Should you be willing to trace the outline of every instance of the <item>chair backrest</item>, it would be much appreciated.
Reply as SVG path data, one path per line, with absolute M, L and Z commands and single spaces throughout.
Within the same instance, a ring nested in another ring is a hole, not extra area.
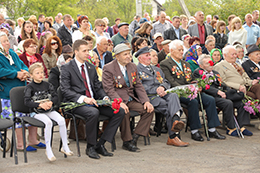
M 22 87 L 15 87 L 11 89 L 10 93 L 11 107 L 13 112 L 30 113 L 29 111 L 29 107 L 25 106 L 24 103 L 24 92 L 25 86 L 20 86 Z

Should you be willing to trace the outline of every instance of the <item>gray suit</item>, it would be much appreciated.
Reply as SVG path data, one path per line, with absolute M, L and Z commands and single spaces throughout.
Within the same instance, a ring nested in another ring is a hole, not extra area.
M 198 24 L 193 24 L 195 25 L 189 26 L 188 30 L 188 34 L 191 36 L 197 36 L 199 39 L 200 37 L 199 35 Z M 205 31 L 205 40 L 206 42 L 206 37 L 209 35 L 213 35 L 213 30 L 212 26 L 209 25 L 204 23 L 206 33 Z
M 139 78 L 140 76 L 143 85 L 148 96 L 150 100 L 150 102 L 154 107 L 156 109 L 166 116 L 166 120 L 168 129 L 169 136 L 175 133 L 171 131 L 172 125 L 175 120 L 179 120 L 181 118 L 178 116 L 174 116 L 179 110 L 182 114 L 182 110 L 179 99 L 177 94 L 173 93 L 169 93 L 164 96 L 165 97 L 149 96 L 150 95 L 156 95 L 157 93 L 156 91 L 159 86 L 165 87 L 165 91 L 166 90 L 170 88 L 170 84 L 169 83 L 165 78 L 165 76 L 161 69 L 155 66 L 151 66 L 151 71 L 146 67 L 143 65 L 139 63 L 137 67 Z

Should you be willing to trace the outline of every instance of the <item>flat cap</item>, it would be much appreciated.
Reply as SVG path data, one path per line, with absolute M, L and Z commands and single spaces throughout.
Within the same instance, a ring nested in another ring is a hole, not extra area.
M 138 58 L 141 54 L 148 53 L 150 52 L 148 47 L 146 47 L 148 46 L 144 47 L 140 49 L 136 52 L 135 57 L 137 57 Z
M 129 26 L 129 24 L 125 22 L 123 22 L 119 24 L 118 27 L 119 28 L 122 26 L 126 25 Z
M 145 18 L 141 18 L 143 19 L 140 19 L 139 23 L 141 24 L 149 21 Z
M 250 53 L 252 53 L 256 51 L 260 51 L 259 47 L 255 44 L 250 45 L 247 49 L 247 55 L 246 53 L 247 57 Z
M 116 55 L 122 52 L 130 50 L 129 51 L 132 49 L 130 48 L 125 44 L 123 43 L 120 44 L 118 44 L 114 49 L 114 51 L 115 55 Z
M 161 42 L 161 45 L 166 45 L 170 43 L 172 41 L 170 40 L 165 40 Z

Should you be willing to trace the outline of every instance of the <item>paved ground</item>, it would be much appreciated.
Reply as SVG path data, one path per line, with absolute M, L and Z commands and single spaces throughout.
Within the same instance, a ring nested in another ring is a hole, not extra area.
M 116 133 L 116 141 L 117 149 L 114 153 L 114 157 L 108 158 L 102 157 L 98 160 L 88 158 L 85 154 L 85 149 L 86 143 L 83 141 L 80 142 L 82 156 L 78 157 L 75 155 L 64 159 L 63 154 L 58 153 L 59 133 L 54 134 L 53 150 L 56 157 L 57 157 L 57 161 L 50 163 L 46 158 L 44 150 L 39 150 L 35 153 L 28 153 L 28 163 L 23 162 L 23 152 L 18 153 L 19 165 L 14 165 L 14 159 L 9 157 L 9 151 L 7 158 L 0 158 L 0 173 L 10 172 L 14 173 L 17 172 L 21 173 L 22 172 L 60 172 L 78 172 L 91 172 L 95 173 L 104 172 L 150 172 L 148 173 L 159 172 L 199 173 L 208 172 L 214 173 L 221 172 L 226 172 L 230 173 L 237 172 L 241 172 L 260 173 L 260 132 L 257 128 L 251 127 L 247 127 L 255 134 L 251 137 L 245 137 L 245 139 L 241 139 L 227 136 L 226 140 L 222 141 L 214 139 L 210 141 L 199 142 L 193 141 L 190 137 L 190 133 L 182 131 L 181 134 L 183 141 L 191 143 L 189 147 L 181 148 L 166 145 L 167 135 L 163 134 L 159 137 L 151 137 L 151 145 L 144 146 L 143 138 L 139 138 L 138 145 L 142 152 L 138 153 L 134 153 L 126 151 L 121 148 L 122 144 L 120 137 L 120 133 Z M 71 150 L 76 154 L 76 145 L 75 141 L 71 141 L 70 146 Z M 111 146 L 108 142 L 105 147 L 110 151 Z M 224 134 L 225 130 L 219 129 L 220 133 Z M 259 119 L 258 121 L 253 121 L 252 123 L 259 123 Z

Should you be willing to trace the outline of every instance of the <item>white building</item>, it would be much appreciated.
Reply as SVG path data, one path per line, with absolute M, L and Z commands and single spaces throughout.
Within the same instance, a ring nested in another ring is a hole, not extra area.
M 164 9 L 162 5 L 156 0 L 152 0 L 151 2 L 152 8 L 152 16 L 155 16 L 161 12 L 159 11 L 164 11 Z

